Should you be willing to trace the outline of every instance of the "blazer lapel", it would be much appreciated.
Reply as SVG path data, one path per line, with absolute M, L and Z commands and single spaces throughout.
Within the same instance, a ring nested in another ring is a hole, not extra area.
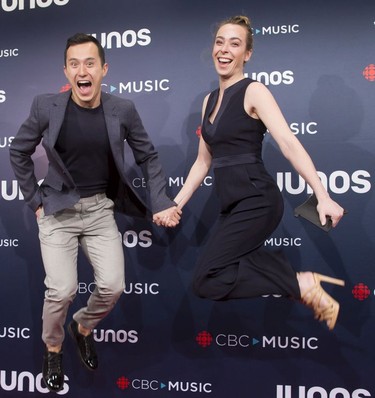
M 71 89 L 69 91 L 58 96 L 56 96 L 56 99 L 53 103 L 50 110 L 49 135 L 49 147 L 54 148 L 64 119 L 68 101 L 71 95 Z
M 111 148 L 116 163 L 120 161 L 119 168 L 121 171 L 123 167 L 124 155 L 124 144 L 121 139 L 120 123 L 118 114 L 115 105 L 110 96 L 106 95 L 106 93 L 102 93 L 102 100 L 103 108 L 107 130 Z

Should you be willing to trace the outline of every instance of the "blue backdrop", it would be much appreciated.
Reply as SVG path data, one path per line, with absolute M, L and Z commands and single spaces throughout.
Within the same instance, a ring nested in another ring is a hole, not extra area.
M 71 397 L 184 397 L 209 396 L 217 398 L 358 398 L 375 396 L 374 291 L 375 285 L 374 232 L 375 76 L 375 4 L 373 0 L 304 2 L 293 0 L 188 1 L 50 0 L 0 0 L 0 281 L 0 397 L 38 397 L 48 393 L 41 380 L 42 344 L 40 336 L 44 273 L 40 256 L 35 217 L 25 205 L 9 163 L 8 146 L 28 113 L 33 97 L 38 93 L 64 91 L 63 54 L 66 38 L 79 31 L 96 35 L 105 47 L 109 69 L 102 90 L 133 100 L 160 155 L 168 180 L 168 189 L 172 197 L 178 192 L 195 157 L 198 141 L 195 133 L 204 96 L 218 85 L 211 59 L 212 34 L 216 22 L 235 14 L 245 13 L 253 20 L 255 44 L 254 53 L 246 68 L 248 75 L 267 84 L 279 103 L 292 129 L 311 155 L 330 194 L 349 211 L 338 227 L 328 234 L 293 216 L 293 208 L 307 197 L 309 189 L 281 156 L 274 142 L 267 136 L 264 157 L 268 170 L 277 180 L 285 199 L 285 215 L 280 227 L 266 244 L 271 249 L 283 248 L 297 270 L 313 270 L 345 279 L 345 288 L 327 288 L 342 304 L 337 326 L 333 332 L 314 320 L 311 312 L 298 303 L 276 297 L 215 303 L 197 298 L 191 292 L 190 286 L 195 260 L 210 231 L 218 210 L 211 173 L 185 208 L 181 225 L 173 230 L 163 230 L 146 221 L 117 217 L 124 244 L 127 284 L 123 295 L 112 313 L 94 330 L 101 364 L 96 374 L 89 373 L 80 365 L 72 342 L 67 339 L 64 349 L 66 383 L 60 395 Z M 79 257 L 79 290 L 69 315 L 86 301 L 93 286 L 91 271 L 85 257 Z M 145 194 L 144 181 L 127 150 L 129 177 L 141 195 Z M 38 148 L 35 158 L 37 176 L 43 178 L 46 166 L 43 150 Z

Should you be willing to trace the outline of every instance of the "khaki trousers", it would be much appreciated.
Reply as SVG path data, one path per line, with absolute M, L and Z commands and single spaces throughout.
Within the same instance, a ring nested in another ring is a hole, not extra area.
M 38 220 L 40 245 L 46 277 L 44 282 L 46 287 L 43 310 L 43 326 L 42 339 L 47 344 L 55 346 L 62 344 L 65 335 L 64 328 L 68 309 L 75 297 L 78 285 L 77 264 L 78 248 L 81 247 L 92 266 L 96 287 L 89 299 L 86 306 L 74 314 L 73 318 L 84 327 L 92 329 L 109 313 L 124 290 L 124 255 L 121 237 L 114 218 L 113 209 L 114 203 L 103 194 L 98 194 L 91 197 L 82 199 L 72 208 L 64 210 L 53 215 L 45 216 L 43 210 Z

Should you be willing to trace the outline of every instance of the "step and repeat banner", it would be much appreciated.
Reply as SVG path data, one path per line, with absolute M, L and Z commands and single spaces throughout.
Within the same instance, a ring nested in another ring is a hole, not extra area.
M 167 177 L 169 194 L 173 197 L 181 187 L 195 158 L 198 144 L 196 130 L 200 122 L 202 101 L 206 94 L 217 87 L 217 77 L 210 59 L 215 23 L 232 15 L 245 14 L 251 18 L 254 30 L 254 53 L 246 68 L 247 75 L 267 85 L 279 103 L 292 130 L 310 153 L 328 192 L 349 211 L 336 229 L 327 233 L 293 216 L 293 209 L 307 197 L 310 189 L 282 156 L 271 138 L 265 137 L 264 158 L 267 168 L 277 181 L 285 200 L 285 213 L 282 223 L 265 245 L 271 250 L 283 249 L 297 271 L 311 270 L 344 279 L 347 286 L 326 288 L 342 304 L 337 326 L 333 332 L 313 318 L 313 313 L 298 302 L 274 296 L 245 300 L 214 302 L 198 298 L 191 292 L 191 280 L 195 262 L 211 230 L 219 209 L 211 172 L 185 208 L 181 225 L 168 231 L 147 221 L 116 215 L 126 258 L 126 288 L 115 309 L 94 331 L 100 362 L 97 372 L 91 373 L 81 366 L 73 342 L 68 338 L 64 343 L 65 386 L 58 395 L 77 398 L 147 397 L 282 398 L 352 398 L 375 397 L 375 323 L 374 319 L 375 259 L 374 199 L 375 119 L 375 4 L 374 0 L 301 2 L 296 0 L 179 1 L 61 0 L 0 0 L 0 296 L 0 397 L 39 397 L 49 393 L 41 378 L 43 344 L 41 340 L 41 317 L 44 289 L 44 273 L 40 255 L 35 216 L 25 204 L 9 163 L 9 145 L 28 114 L 34 95 L 67 90 L 63 68 L 65 40 L 77 31 L 95 35 L 105 48 L 110 71 L 103 82 L 103 91 L 133 100 L 158 151 Z M 79 287 L 68 317 L 84 304 L 95 287 L 90 267 L 84 256 L 79 255 Z M 145 195 L 145 181 L 126 148 L 128 177 L 141 196 Z M 39 146 L 34 156 L 37 177 L 43 180 L 47 159 Z

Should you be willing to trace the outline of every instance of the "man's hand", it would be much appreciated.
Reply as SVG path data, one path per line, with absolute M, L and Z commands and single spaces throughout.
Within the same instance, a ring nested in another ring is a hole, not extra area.
M 42 209 L 42 206 L 39 206 L 35 212 L 37 220 L 39 219 Z
M 174 227 L 178 225 L 181 218 L 182 211 L 178 206 L 174 206 L 157 213 L 153 215 L 153 221 L 156 225 L 160 226 L 169 227 Z

